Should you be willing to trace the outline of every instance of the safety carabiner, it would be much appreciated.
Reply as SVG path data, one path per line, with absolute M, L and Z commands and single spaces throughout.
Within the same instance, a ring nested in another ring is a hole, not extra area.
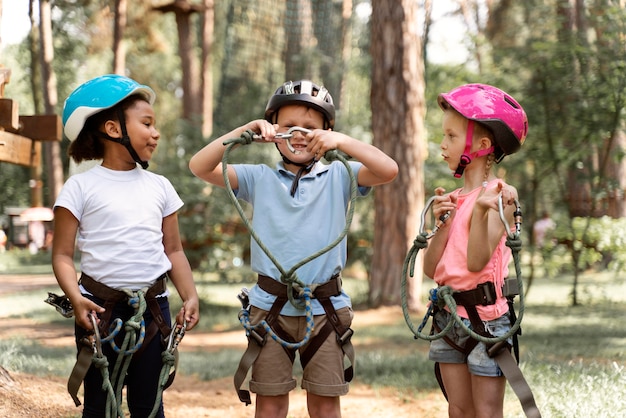
M 167 350 L 168 352 L 173 353 L 183 338 L 185 334 L 187 323 L 188 322 L 184 321 L 183 325 L 176 324 L 173 328 L 168 339 Z
M 449 211 L 439 217 L 440 223 L 436 223 L 431 232 L 428 233 L 425 231 L 426 215 L 430 210 L 433 204 L 435 199 L 438 196 L 432 196 L 427 202 L 421 214 L 420 235 L 424 236 L 427 240 L 433 237 L 445 222 L 449 219 L 450 215 Z
M 290 139 L 294 138 L 293 132 L 302 132 L 303 134 L 307 134 L 311 132 L 311 130 L 297 126 L 289 128 L 287 132 L 283 133 L 277 133 L 275 136 L 276 139 L 283 139 L 286 143 L 289 150 L 296 155 L 302 152 L 295 150 L 291 144 Z M 253 140 L 257 141 L 261 141 L 263 138 L 260 134 L 253 135 Z
M 94 331 L 94 334 L 92 344 L 92 348 L 94 353 L 98 358 L 102 358 L 103 356 L 102 350 L 101 339 L 97 322 L 95 315 L 89 313 L 87 317 L 91 320 Z
M 504 214 L 503 201 L 502 195 L 500 192 L 498 199 L 498 205 L 500 218 L 506 230 L 509 239 L 514 239 L 518 238 L 521 232 L 522 216 L 521 206 L 519 200 L 515 199 L 516 208 L 514 212 L 514 216 L 515 232 L 511 232 L 511 227 L 508 222 Z

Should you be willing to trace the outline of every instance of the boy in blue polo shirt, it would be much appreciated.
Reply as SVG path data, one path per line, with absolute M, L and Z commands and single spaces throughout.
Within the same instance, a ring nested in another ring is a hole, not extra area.
M 339 150 L 355 159 L 349 163 L 357 179 L 359 196 L 367 194 L 372 186 L 389 183 L 396 177 L 398 170 L 396 162 L 375 147 L 333 130 L 336 115 L 332 97 L 326 89 L 307 80 L 285 83 L 278 88 L 267 104 L 264 119 L 255 120 L 237 128 L 207 145 L 192 157 L 189 166 L 194 175 L 214 185 L 225 187 L 221 162 L 226 149 L 223 141 L 239 137 L 247 131 L 253 131 L 263 143 L 274 143 L 283 158 L 274 169 L 262 164 L 229 164 L 227 170 L 228 180 L 237 197 L 252 204 L 254 210 L 253 227 L 263 244 L 286 269 L 333 242 L 345 228 L 346 210 L 350 201 L 350 176 L 344 165 L 338 161 L 323 165 L 320 160 L 328 150 Z M 307 285 L 314 285 L 319 291 L 312 302 L 315 325 L 310 342 L 299 349 L 303 370 L 302 388 L 306 390 L 308 410 L 311 417 L 335 418 L 341 416 L 340 397 L 349 391 L 343 365 L 345 347 L 338 343 L 339 330 L 349 330 L 353 315 L 350 298 L 341 288 L 340 274 L 346 263 L 346 239 L 334 248 L 297 269 L 295 274 Z M 251 266 L 260 279 L 250 292 L 250 323 L 257 324 L 266 318 L 275 333 L 293 341 L 301 341 L 306 331 L 305 311 L 288 302 L 276 307 L 276 301 L 286 294 L 279 270 L 255 241 L 251 240 Z M 286 417 L 289 409 L 289 392 L 297 386 L 292 372 L 295 353 L 270 338 L 266 338 L 252 367 L 250 390 L 256 394 L 255 417 Z M 280 138 L 280 134 L 293 127 L 293 137 L 288 141 Z M 333 321 L 334 332 L 323 333 L 324 326 Z M 276 318 L 267 319 L 273 307 L 280 310 Z M 327 315 L 330 308 L 337 315 Z

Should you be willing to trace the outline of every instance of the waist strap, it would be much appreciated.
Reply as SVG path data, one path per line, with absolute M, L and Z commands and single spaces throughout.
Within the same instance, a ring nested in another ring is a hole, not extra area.
M 452 296 L 457 304 L 466 307 L 479 305 L 486 306 L 495 304 L 497 298 L 494 283 L 490 281 L 478 285 L 475 289 L 464 291 L 453 292 Z
M 101 299 L 108 301 L 118 302 L 128 298 L 128 294 L 120 290 L 114 289 L 99 282 L 82 272 L 79 282 L 88 292 Z M 167 274 L 165 273 L 155 280 L 157 281 L 145 292 L 145 299 L 152 299 L 165 292 L 167 288 L 166 284 Z
M 319 299 L 327 298 L 340 295 L 342 290 L 342 282 L 340 273 L 337 273 L 326 282 L 317 286 L 313 291 L 313 297 Z M 264 291 L 280 298 L 288 299 L 287 291 L 288 286 L 268 276 L 259 274 L 257 284 Z M 299 298 L 300 296 L 294 288 L 292 294 L 294 298 Z

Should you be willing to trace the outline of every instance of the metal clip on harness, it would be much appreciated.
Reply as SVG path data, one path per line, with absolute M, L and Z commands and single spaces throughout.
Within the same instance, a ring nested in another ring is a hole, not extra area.
M 175 353 L 174 352 L 183 338 L 185 334 L 187 325 L 187 321 L 184 321 L 183 325 L 177 324 L 173 327 L 168 340 L 167 348 L 166 350 L 171 353 Z
M 48 292 L 48 297 L 43 301 L 55 307 L 58 312 L 65 318 L 73 318 L 73 307 L 68 297 L 64 295 L 59 296 L 52 292 Z

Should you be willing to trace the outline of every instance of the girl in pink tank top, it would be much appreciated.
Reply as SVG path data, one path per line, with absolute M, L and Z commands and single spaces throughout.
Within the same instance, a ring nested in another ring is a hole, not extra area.
M 510 328 L 507 301 L 501 289 L 508 272 L 510 251 L 505 245 L 507 231 L 500 218 L 499 201 L 501 195 L 505 218 L 512 224 L 518 196 L 516 188 L 497 178 L 492 171 L 493 162 L 499 163 L 504 157 L 519 150 L 527 135 L 527 120 L 525 112 L 513 98 L 501 90 L 484 84 L 468 84 L 439 95 L 438 102 L 443 112 L 441 151 L 444 160 L 457 178 L 463 178 L 463 187 L 447 194 L 442 187 L 436 189 L 432 208 L 435 218 L 450 215 L 431 240 L 425 252 L 424 273 L 441 286 L 449 286 L 455 291 L 467 291 L 487 282 L 493 283 L 496 291 L 496 300 L 494 304 L 476 307 L 480 318 L 491 333 L 497 327 L 501 336 Z M 502 417 L 504 394 L 506 381 L 495 361 L 487 356 L 485 344 L 479 343 L 468 353 L 458 351 L 468 342 L 467 333 L 459 327 L 452 329 L 445 339 L 432 341 L 429 357 L 438 363 L 449 404 L 449 416 L 454 417 L 481 416 Z M 457 313 L 464 318 L 469 318 L 465 308 L 457 305 Z M 450 315 L 442 311 L 436 315 Z

